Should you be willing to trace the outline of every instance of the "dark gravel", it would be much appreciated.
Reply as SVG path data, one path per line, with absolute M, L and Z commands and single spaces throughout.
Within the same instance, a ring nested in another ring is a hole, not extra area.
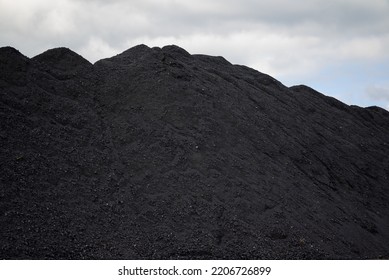
M 0 48 L 0 259 L 368 259 L 389 258 L 389 112 L 377 107 L 362 108 L 346 105 L 335 99 L 321 94 L 306 86 L 287 87 L 271 77 L 244 66 L 233 65 L 220 56 L 192 55 L 177 46 L 167 46 L 161 49 L 139 45 L 111 58 L 92 64 L 67 48 L 53 49 L 30 59 L 10 47 Z

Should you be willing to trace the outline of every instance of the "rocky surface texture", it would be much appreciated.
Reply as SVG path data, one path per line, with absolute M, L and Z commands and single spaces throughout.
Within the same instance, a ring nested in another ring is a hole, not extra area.
M 30 59 L 11 47 L 0 48 L 0 259 L 317 259 L 364 259 L 389 258 L 389 112 L 377 107 L 363 108 L 345 105 L 306 86 L 287 87 L 271 77 L 244 66 L 233 65 L 221 57 L 191 55 L 176 45 L 153 49 L 141 44 L 111 58 L 101 60 L 93 64 L 66 48 L 52 49 Z

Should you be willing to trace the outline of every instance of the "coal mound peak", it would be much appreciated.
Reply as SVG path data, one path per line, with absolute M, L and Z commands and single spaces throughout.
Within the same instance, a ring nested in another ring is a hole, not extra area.
M 38 55 L 33 58 L 34 61 L 46 64 L 51 67 L 56 69 L 65 70 L 71 70 L 76 69 L 80 67 L 87 66 L 91 65 L 91 63 L 81 56 L 68 48 L 62 47 L 60 48 L 55 48 L 48 50 L 43 53 Z
M 2 47 L 0 50 L 0 84 L 7 83 L 15 85 L 19 84 L 23 84 L 25 80 L 25 76 L 29 63 L 29 58 L 20 53 L 19 51 L 12 47 Z
M 150 52 L 151 48 L 146 45 L 142 44 L 141 44 L 127 50 L 116 56 L 113 58 L 120 58 L 128 57 L 135 58 L 141 56 L 149 52 Z
M 144 44 L 140 44 L 125 51 L 111 58 L 99 60 L 96 64 L 101 64 L 110 65 L 110 63 L 119 64 L 130 64 L 134 63 L 138 61 L 149 61 L 154 59 L 163 60 L 163 62 L 166 58 L 179 59 L 184 57 L 188 58 L 192 57 L 188 52 L 181 48 L 177 46 L 173 45 L 166 46 L 162 48 L 156 47 L 151 48 Z
M 163 46 L 162 51 L 163 51 L 172 55 L 179 56 L 190 56 L 190 54 L 184 49 L 178 46 L 174 45 Z
M 0 50 L 0 57 L 3 61 L 6 58 L 11 59 L 15 59 L 20 58 L 24 59 L 27 58 L 16 49 L 12 47 L 8 46 L 5 47 L 1 47 Z
M 0 258 L 7 259 L 365 259 L 389 258 L 389 157 L 389 113 L 377 107 L 365 108 L 350 106 L 302 85 L 289 88 L 270 76 L 245 66 L 232 64 L 221 57 L 191 54 L 176 46 L 154 47 L 139 45 L 111 58 L 102 59 L 93 65 L 67 48 L 55 48 L 30 59 L 11 48 L 0 48 L 0 160 L 2 164 L 0 175 Z
M 27 65 L 29 59 L 14 48 L 12 47 L 1 47 L 0 50 L 0 58 L 1 66 L 3 67 L 7 67 L 5 66 L 12 68 L 22 67 Z

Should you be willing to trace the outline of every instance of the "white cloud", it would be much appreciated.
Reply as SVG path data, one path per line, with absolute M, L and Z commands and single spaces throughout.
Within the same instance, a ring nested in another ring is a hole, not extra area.
M 366 89 L 366 93 L 369 97 L 374 99 L 385 100 L 389 102 L 389 87 L 375 86 L 368 86 Z
M 383 107 L 385 107 L 385 109 L 389 111 L 389 84 L 386 86 L 380 86 L 372 85 L 368 86 L 365 90 L 365 96 L 366 94 L 368 98 L 376 102 L 379 102 L 383 104 Z
M 40 23 L 41 31 L 44 32 L 48 32 L 54 35 L 62 36 L 67 34 L 76 33 L 78 27 L 76 27 L 75 22 L 74 16 L 77 9 L 77 7 L 74 3 L 63 0 L 61 1 L 55 1 L 56 5 L 52 7 L 48 10 L 42 13 L 41 14 L 42 18 Z
M 95 37 L 91 37 L 88 41 L 86 45 L 80 48 L 79 53 L 81 55 L 86 58 L 91 62 L 95 62 L 100 59 L 114 56 L 115 55 L 122 51 L 123 50 L 119 50 L 112 47 L 106 42 L 99 38 Z

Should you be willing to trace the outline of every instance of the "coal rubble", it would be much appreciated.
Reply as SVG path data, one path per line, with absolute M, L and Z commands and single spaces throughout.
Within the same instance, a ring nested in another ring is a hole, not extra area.
M 345 104 L 303 85 L 287 87 L 270 76 L 244 66 L 233 65 L 223 58 L 204 55 L 192 55 L 177 46 L 153 47 L 139 45 L 111 58 L 101 60 L 93 64 L 67 48 L 52 49 L 30 59 L 11 47 L 0 48 L 0 259 L 370 259 L 389 258 L 389 112 L 377 107 L 362 108 Z

